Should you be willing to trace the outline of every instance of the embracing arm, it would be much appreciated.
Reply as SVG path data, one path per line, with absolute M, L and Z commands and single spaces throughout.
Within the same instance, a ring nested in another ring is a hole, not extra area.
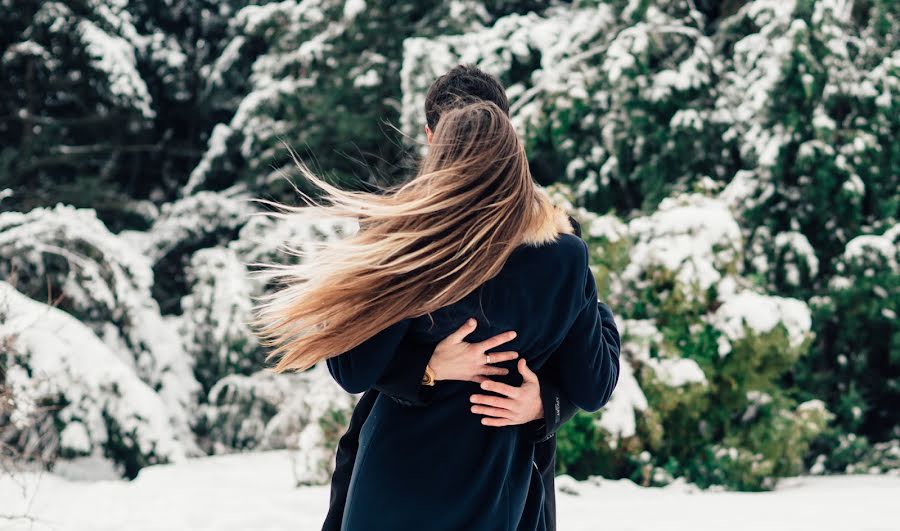
M 569 420 L 576 414 L 579 408 L 568 398 L 559 385 L 560 381 L 559 362 L 567 354 L 561 351 L 572 341 L 565 341 L 538 372 L 541 389 L 541 399 L 543 404 L 544 418 L 534 422 L 535 434 L 538 443 L 550 438 Z M 618 377 L 618 367 L 619 337 L 612 313 L 608 306 L 598 301 L 597 304 L 601 322 L 604 327 L 604 340 L 610 342 L 610 347 L 614 346 L 616 359 L 614 364 L 615 374 L 611 388 L 615 387 Z M 575 235 L 581 237 L 581 231 L 580 224 L 570 216 L 569 220 Z M 611 363 L 610 370 L 613 368 Z
M 559 370 L 561 387 L 572 402 L 578 407 L 587 411 L 597 411 L 608 401 L 618 381 L 619 369 L 620 337 L 611 311 L 607 305 L 598 302 L 596 283 L 588 266 L 587 246 L 582 242 L 582 246 L 580 259 L 583 276 L 585 302 L 557 350 L 560 354 Z
M 427 405 L 433 397 L 433 386 L 423 385 L 423 375 L 428 364 L 433 371 L 435 380 L 484 381 L 489 375 L 508 375 L 508 369 L 494 365 L 517 358 L 519 353 L 508 351 L 497 352 L 491 350 L 513 339 L 516 334 L 512 331 L 502 332 L 482 341 L 470 343 L 465 340 L 477 328 L 477 319 L 471 318 L 433 347 L 426 345 L 404 342 L 397 350 L 396 354 L 374 386 L 375 389 L 402 404 L 420 406 Z M 487 352 L 490 351 L 490 363 L 486 363 Z
M 434 387 L 423 385 L 423 377 L 427 366 L 432 356 L 432 352 L 420 349 L 400 348 L 389 364 L 379 380 L 375 383 L 374 388 L 381 393 L 404 405 L 424 405 L 430 402 Z
M 559 374 L 557 365 L 561 356 L 555 353 L 542 368 L 537 371 L 539 379 L 541 399 L 544 413 L 544 417 L 534 422 L 536 442 L 541 442 L 553 437 L 558 430 L 576 414 L 578 407 L 564 394 L 559 385 Z M 580 225 L 575 218 L 568 216 L 569 221 L 573 228 L 573 233 L 578 236 L 582 236 Z
M 340 386 L 350 393 L 359 393 L 367 390 L 375 386 L 396 354 L 399 346 L 410 325 L 410 319 L 404 319 L 388 327 L 351 350 L 327 360 L 327 365 L 331 374 Z

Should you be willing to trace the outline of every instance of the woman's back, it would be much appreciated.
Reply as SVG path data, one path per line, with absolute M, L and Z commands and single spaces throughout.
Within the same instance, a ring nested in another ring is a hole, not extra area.
M 532 474 L 533 442 L 521 432 L 521 426 L 489 427 L 481 424 L 480 417 L 470 412 L 470 395 L 484 392 L 474 382 L 438 381 L 427 407 L 407 407 L 382 394 L 360 434 L 360 448 L 350 487 L 344 518 L 344 530 L 392 529 L 453 530 L 513 530 L 518 528 Z M 593 410 L 591 400 L 604 401 L 608 393 L 599 377 L 608 378 L 611 365 L 597 366 L 597 355 L 604 345 L 591 339 L 597 330 L 579 331 L 579 319 L 596 328 L 596 286 L 587 264 L 587 247 L 579 237 L 562 233 L 555 242 L 535 247 L 521 245 L 514 250 L 499 274 L 459 301 L 426 316 L 406 320 L 381 334 L 362 349 L 329 360 L 330 369 L 340 383 L 356 385 L 377 381 L 395 351 L 431 353 L 436 344 L 471 316 L 480 324 L 466 341 L 479 341 L 506 330 L 516 330 L 516 339 L 503 345 L 503 350 L 516 350 L 534 371 L 548 361 L 552 353 L 568 342 L 573 352 L 560 351 L 567 359 L 558 360 L 560 382 L 567 394 L 585 398 L 580 405 Z M 522 381 L 511 361 L 506 364 L 511 374 L 498 380 L 517 386 Z M 592 365 L 605 373 L 590 377 Z M 585 337 L 572 337 L 570 331 Z
M 576 314 L 590 295 L 584 292 L 585 283 L 593 280 L 587 267 L 587 246 L 578 236 L 563 233 L 556 242 L 538 246 L 520 246 L 515 249 L 499 274 L 456 303 L 445 307 L 432 314 L 434 325 L 427 316 L 412 319 L 406 338 L 432 348 L 460 326 L 467 318 L 472 317 L 479 321 L 476 330 L 466 338 L 467 342 L 477 342 L 508 330 L 516 330 L 516 338 L 493 350 L 514 351 L 527 360 L 529 367 L 533 370 L 540 368 L 563 339 Z M 511 369 L 509 376 L 493 378 L 513 385 L 519 385 L 521 381 L 515 368 L 515 361 L 497 365 Z M 442 388 L 436 389 L 436 397 L 456 392 L 450 382 L 444 382 Z

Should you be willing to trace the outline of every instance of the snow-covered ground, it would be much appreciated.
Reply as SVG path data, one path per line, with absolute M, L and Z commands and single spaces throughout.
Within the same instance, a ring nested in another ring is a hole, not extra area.
M 0 477 L 0 529 L 19 530 L 294 530 L 319 530 L 328 502 L 328 487 L 293 488 L 290 453 L 274 451 L 196 459 L 173 465 L 161 465 L 143 469 L 137 479 L 131 482 L 117 480 L 83 481 L 69 479 L 80 472 L 70 469 L 67 478 L 57 474 L 29 474 Z M 777 491 L 764 493 L 703 492 L 680 483 L 666 488 L 642 488 L 628 481 L 605 480 L 577 482 L 567 477 L 558 478 L 559 531 L 606 530 L 731 530 L 817 530 L 900 530 L 900 476 L 843 476 L 797 478 L 783 481 Z M 7 520 L 8 515 L 27 513 L 30 519 Z

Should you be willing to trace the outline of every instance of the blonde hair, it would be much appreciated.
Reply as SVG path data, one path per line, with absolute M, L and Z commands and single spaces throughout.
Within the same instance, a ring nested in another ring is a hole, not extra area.
M 320 361 L 344 353 L 404 318 L 421 316 L 458 301 L 498 273 L 515 247 L 523 244 L 538 245 L 555 240 L 561 232 L 572 232 L 565 215 L 553 205 L 546 193 L 533 182 L 524 150 L 507 116 L 492 102 L 478 102 L 444 112 L 433 134 L 432 143 L 414 180 L 374 193 L 342 190 L 320 179 L 295 157 L 300 173 L 322 192 L 323 204 L 318 204 L 301 193 L 307 205 L 298 208 L 275 204 L 283 217 L 349 218 L 358 220 L 360 230 L 348 237 L 319 243 L 314 258 L 295 265 L 268 265 L 259 273 L 283 287 L 260 297 L 252 323 L 265 346 L 275 347 L 266 359 L 278 358 L 274 371 L 305 370 Z M 306 252 L 288 247 L 287 252 L 302 256 Z

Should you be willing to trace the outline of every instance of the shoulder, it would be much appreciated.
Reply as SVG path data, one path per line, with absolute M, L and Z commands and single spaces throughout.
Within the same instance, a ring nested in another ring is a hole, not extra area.
M 563 280 L 573 291 L 573 297 L 577 300 L 582 293 L 587 301 L 592 298 L 596 299 L 596 289 L 590 264 L 590 257 L 589 246 L 582 238 L 573 234 L 561 234 L 555 245 L 555 276 Z
M 562 233 L 548 250 L 558 259 L 573 266 L 586 266 L 588 262 L 588 247 L 585 241 L 577 235 L 569 233 Z
M 587 244 L 578 236 L 572 233 L 560 233 L 551 241 L 538 244 L 523 244 L 516 250 L 532 255 L 532 257 L 539 256 L 555 260 L 578 260 L 587 258 L 588 250 Z
M 520 260 L 516 260 L 517 266 L 528 270 L 530 274 L 537 275 L 543 278 L 552 278 L 567 283 L 581 284 L 581 280 L 588 270 L 589 259 L 588 246 L 580 237 L 570 233 L 561 233 L 553 241 L 536 246 L 524 246 L 519 251 Z

